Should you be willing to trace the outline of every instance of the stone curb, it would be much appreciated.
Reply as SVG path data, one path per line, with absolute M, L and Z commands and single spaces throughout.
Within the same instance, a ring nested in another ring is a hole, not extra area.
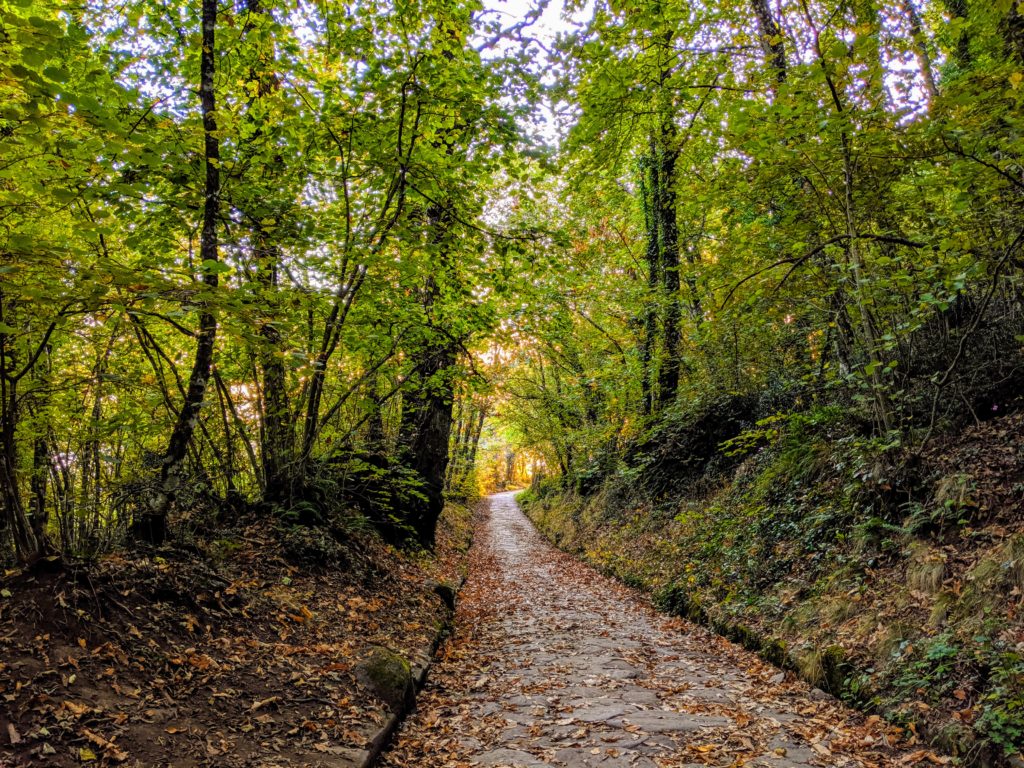
M 369 740 L 367 748 L 362 750 L 354 750 L 347 760 L 339 764 L 338 768 L 371 768 L 375 765 L 401 723 L 414 710 L 416 705 L 415 701 L 390 715 L 385 723 Z M 426 650 L 422 651 L 414 658 L 409 660 L 417 696 L 427 682 L 428 674 L 438 650 L 453 628 L 455 610 L 451 608 L 445 612 L 445 617 Z M 463 574 L 455 586 L 456 595 L 461 591 L 466 579 Z

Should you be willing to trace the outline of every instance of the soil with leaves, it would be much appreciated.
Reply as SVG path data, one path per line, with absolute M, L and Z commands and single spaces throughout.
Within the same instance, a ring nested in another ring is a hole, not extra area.
M 455 579 L 469 538 L 468 513 L 452 513 L 442 528 L 435 557 L 406 555 L 386 546 L 370 532 L 350 532 L 342 545 L 324 530 L 252 526 L 235 530 L 206 548 L 164 548 L 151 557 L 110 556 L 79 567 L 47 561 L 31 573 L 7 573 L 0 588 L 0 766 L 276 766 L 348 766 L 390 715 L 386 706 L 356 682 L 354 667 L 367 647 L 381 644 L 411 659 L 428 653 L 448 610 L 431 584 Z
M 539 766 L 669 768 L 684 766 L 859 766 L 942 765 L 950 760 L 914 745 L 914 737 L 873 717 L 867 718 L 700 627 L 658 614 L 642 595 L 607 578 L 546 544 L 521 512 L 510 493 L 493 497 L 471 553 L 469 578 L 459 601 L 456 634 L 447 646 L 415 713 L 384 760 L 390 768 L 417 766 Z

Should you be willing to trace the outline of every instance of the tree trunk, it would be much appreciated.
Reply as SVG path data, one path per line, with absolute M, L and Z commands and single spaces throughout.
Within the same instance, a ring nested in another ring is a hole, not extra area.
M 133 534 L 144 542 L 160 545 L 166 537 L 167 515 L 174 502 L 179 482 L 179 474 L 198 422 L 211 372 L 217 331 L 217 319 L 210 305 L 219 282 L 217 269 L 219 261 L 217 222 L 220 198 L 220 181 L 219 170 L 220 148 L 215 115 L 214 77 L 215 73 L 215 32 L 217 20 L 217 0 L 202 0 L 202 28 L 200 70 L 200 97 L 204 138 L 205 166 L 204 204 L 200 247 L 203 293 L 199 302 L 200 310 L 195 357 L 185 397 L 162 461 L 158 488 L 148 507 L 136 520 L 133 526 Z
M 902 4 L 907 17 L 914 45 L 915 53 L 921 73 L 929 105 L 933 103 L 938 97 L 938 89 L 935 79 L 931 52 L 920 14 L 913 0 L 902 0 Z
M 418 371 L 418 386 L 414 392 L 408 393 L 403 403 L 402 432 L 405 437 L 405 461 L 416 473 L 423 484 L 424 501 L 415 503 L 409 513 L 408 521 L 415 533 L 418 542 L 425 546 L 432 546 L 437 522 L 444 507 L 444 480 L 449 458 L 449 445 L 454 397 L 451 371 L 456 359 L 452 345 L 446 341 L 429 345 Z
M 659 183 L 655 196 L 655 212 L 658 224 L 662 271 L 662 283 L 665 305 L 663 324 L 663 351 L 659 379 L 659 403 L 664 407 L 674 402 L 678 389 L 680 374 L 680 348 L 681 333 L 679 232 L 677 223 L 676 200 L 674 185 L 678 153 L 674 146 L 674 128 L 667 118 L 662 125 L 659 152 Z
M 487 416 L 488 409 L 486 404 L 482 404 L 477 414 L 476 425 L 470 437 L 468 452 L 466 459 L 465 474 L 471 472 L 474 466 L 484 423 Z
M 326 383 L 327 365 L 337 348 L 341 338 L 341 332 L 353 302 L 366 276 L 366 267 L 357 265 L 338 290 L 326 323 L 321 343 L 321 349 L 316 359 L 308 390 L 301 454 L 298 463 L 298 471 L 300 480 L 304 477 L 307 463 L 311 456 L 316 439 L 320 431 L 320 409 Z
M 0 520 L 0 528 L 9 530 L 14 546 L 16 559 L 22 563 L 33 563 L 41 554 L 41 543 L 37 540 L 24 504 L 19 483 L 19 462 L 17 438 L 19 411 L 18 380 L 16 356 L 11 335 L 0 331 L 0 501 L 3 505 L 4 514 Z M 0 324 L 9 324 L 4 293 L 0 287 Z
M 467 395 L 456 399 L 453 411 L 453 425 L 454 439 L 450 448 L 450 458 L 445 477 L 445 488 L 451 490 L 454 486 L 457 476 L 461 471 L 463 465 L 469 438 L 470 425 L 472 420 L 472 401 Z
M 454 400 L 454 385 L 452 374 L 458 348 L 456 342 L 431 322 L 429 331 L 433 335 L 428 340 L 418 368 L 418 386 L 404 398 L 401 433 L 405 440 L 406 452 L 405 461 L 415 471 L 422 482 L 425 501 L 414 506 L 410 513 L 409 521 L 420 544 L 429 547 L 433 545 L 436 525 L 444 506 L 444 484 L 449 458 L 450 438 Z M 454 223 L 450 204 L 431 204 L 428 209 L 428 225 L 433 243 L 441 250 L 441 271 L 450 269 L 449 236 Z M 425 300 L 428 313 L 441 296 L 441 288 L 437 281 L 429 278 Z
M 257 280 L 270 312 L 262 320 L 259 330 L 261 341 L 258 356 L 262 378 L 263 411 L 263 427 L 261 452 L 264 494 L 265 500 L 277 504 L 289 504 L 292 500 L 295 463 L 295 435 L 287 397 L 287 376 L 281 347 L 282 335 L 274 323 L 278 277 L 279 249 L 267 243 L 266 235 L 261 230 L 257 259 Z
M 655 394 L 656 367 L 654 352 L 658 337 L 657 312 L 657 297 L 661 280 L 660 248 L 655 203 L 656 190 L 659 186 L 659 171 L 655 141 L 652 135 L 649 154 L 643 161 L 640 177 L 640 190 L 646 230 L 645 256 L 647 263 L 647 273 L 648 293 L 643 310 L 643 333 L 641 351 L 641 364 L 642 370 L 641 387 L 643 403 L 643 413 L 649 415 L 654 412 L 656 399 Z
M 16 437 L 17 413 L 17 402 L 16 391 L 12 383 L 5 394 L 0 421 L 0 499 L 3 503 L 4 513 L 4 527 L 9 529 L 14 545 L 16 559 L 22 563 L 30 563 L 36 560 L 41 551 L 24 505 L 18 481 L 18 455 Z
M 49 509 L 47 502 L 49 471 L 49 448 L 47 440 L 42 435 L 35 437 L 33 449 L 33 468 L 31 480 L 31 528 L 37 544 L 39 554 L 45 554 L 48 548 L 46 536 L 46 530 L 49 520 Z
M 775 82 L 777 86 L 786 82 L 788 69 L 787 64 L 785 41 L 782 31 L 771 10 L 768 0 L 751 0 L 752 9 L 757 20 L 760 43 Z

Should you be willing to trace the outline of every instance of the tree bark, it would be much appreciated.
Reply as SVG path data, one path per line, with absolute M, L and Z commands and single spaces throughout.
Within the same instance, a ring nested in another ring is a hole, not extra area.
M 40 554 L 45 549 L 46 535 L 46 529 L 49 519 L 49 509 L 47 502 L 49 471 L 49 448 L 47 440 L 42 435 L 35 437 L 33 449 L 33 469 L 31 481 L 31 525 L 34 536 L 39 546 Z
M 659 183 L 655 196 L 655 212 L 658 224 L 662 272 L 662 286 L 665 304 L 663 324 L 663 351 L 659 377 L 659 401 L 662 408 L 674 402 L 678 389 L 680 374 L 680 347 L 681 333 L 679 231 L 677 221 L 675 185 L 676 163 L 679 152 L 673 147 L 675 130 L 667 117 L 662 124 L 658 159 L 659 167 Z
M 0 530 L 7 529 L 10 533 L 17 560 L 22 563 L 32 563 L 41 555 L 41 543 L 37 539 L 23 500 L 19 480 L 19 456 L 17 438 L 20 404 L 18 391 L 17 357 L 11 334 L 0 332 L 0 501 L 3 505 L 4 514 L 0 519 Z M 8 317 L 8 308 L 2 288 L 0 288 L 0 323 L 7 324 L 13 323 Z
M 262 320 L 259 330 L 261 340 L 258 356 L 262 378 L 263 422 L 261 457 L 265 500 L 277 504 L 288 504 L 292 501 L 295 464 L 295 435 L 287 397 L 287 378 L 281 346 L 282 340 L 281 334 L 275 323 L 274 309 L 278 282 L 279 249 L 267 242 L 266 234 L 261 231 L 257 255 L 257 281 L 271 311 Z
M 928 103 L 932 104 L 938 97 L 938 89 L 935 79 L 931 51 L 922 20 L 914 0 L 902 0 L 903 7 L 907 17 L 918 63 L 928 98 Z
M 661 280 L 661 264 L 655 198 L 659 183 L 659 171 L 655 139 L 651 136 L 649 155 L 642 162 L 640 178 L 640 192 L 645 221 L 646 235 L 645 257 L 647 264 L 647 277 L 648 293 L 643 310 L 643 332 L 641 351 L 641 384 L 643 413 L 649 415 L 654 412 L 656 399 L 655 394 L 656 369 L 654 351 L 658 338 L 657 307 L 657 297 Z
M 4 525 L 10 532 L 14 545 L 16 559 L 22 563 L 31 563 L 39 557 L 41 551 L 23 501 L 18 481 L 19 462 L 16 437 L 18 416 L 17 395 L 15 385 L 8 382 L 4 394 L 0 417 L 0 500 L 3 504 L 4 512 Z

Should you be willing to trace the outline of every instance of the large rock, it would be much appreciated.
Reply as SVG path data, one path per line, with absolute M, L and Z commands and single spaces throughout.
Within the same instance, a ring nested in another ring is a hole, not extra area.
M 410 664 L 400 655 L 382 646 L 371 646 L 355 668 L 355 674 L 357 681 L 386 703 L 393 712 L 398 713 L 404 712 L 413 706 L 415 695 L 415 685 Z

